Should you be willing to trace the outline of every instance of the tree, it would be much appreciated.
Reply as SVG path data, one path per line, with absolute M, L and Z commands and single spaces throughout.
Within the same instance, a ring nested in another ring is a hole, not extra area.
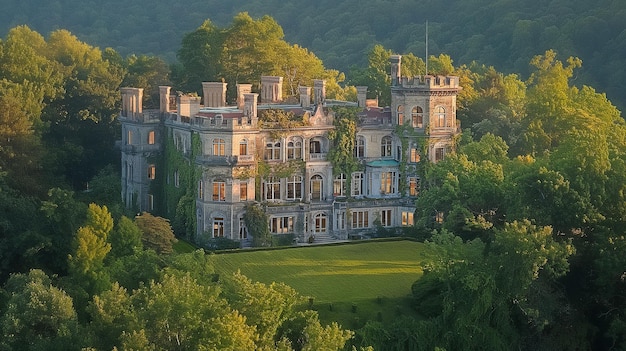
M 67 30 L 59 30 L 50 34 L 46 51 L 49 58 L 60 64 L 59 70 L 63 73 L 63 86 L 65 93 L 45 106 L 42 118 L 50 127 L 43 136 L 44 141 L 54 153 L 49 157 L 47 166 L 64 175 L 69 183 L 76 189 L 85 189 L 87 182 L 105 165 L 115 163 L 118 158 L 113 141 L 119 132 L 116 122 L 120 102 L 118 89 L 124 77 L 124 69 L 116 64 L 104 60 L 100 50 L 80 41 Z
M 140 229 L 142 233 L 142 241 L 146 249 L 151 249 L 155 251 L 159 254 L 169 254 L 173 252 L 173 244 L 177 241 L 168 220 L 161 217 L 154 216 L 144 211 L 140 216 L 135 217 L 135 223 Z
M 247 204 L 245 207 L 245 212 L 243 218 L 249 232 L 252 237 L 254 246 L 271 246 L 271 234 L 269 230 L 269 220 L 267 216 L 260 206 L 255 204 Z
M 223 31 L 218 28 L 209 20 L 205 20 L 197 29 L 189 33 L 184 36 L 179 50 L 177 56 L 183 67 L 182 77 L 175 77 L 175 80 L 189 91 L 194 91 L 198 89 L 203 81 L 218 81 L 222 70 L 220 58 L 224 37 Z
M 237 310 L 246 317 L 246 322 L 251 326 L 256 326 L 259 339 L 257 342 L 260 347 L 269 349 L 273 348 L 278 336 L 277 332 L 284 322 L 295 316 L 296 310 L 296 306 L 302 303 L 303 299 L 294 289 L 281 283 L 273 283 L 269 285 L 257 282 L 253 282 L 248 278 L 238 273 L 231 277 L 226 279 L 226 295 L 232 307 Z
M 130 219 L 123 215 L 118 222 L 116 228 L 111 233 L 109 237 L 109 242 L 111 245 L 111 256 L 118 258 L 131 255 L 143 249 L 142 236 L 141 229 Z
M 73 254 L 69 255 L 69 266 L 70 272 L 75 280 L 84 288 L 87 293 L 92 294 L 106 289 L 110 283 L 110 280 L 107 273 L 104 269 L 104 261 L 112 246 L 107 241 L 109 234 L 113 228 L 113 220 L 106 206 L 101 207 L 95 204 L 90 204 L 87 213 L 87 220 L 84 226 L 79 228 L 74 239 L 74 247 Z
M 524 151 L 532 153 L 542 153 L 558 145 L 561 141 L 566 131 L 572 126 L 571 122 L 576 119 L 571 119 L 570 98 L 572 89 L 569 85 L 569 80 L 573 75 L 574 70 L 582 65 L 582 60 L 572 57 L 568 58 L 566 66 L 556 59 L 556 52 L 549 50 L 543 55 L 535 56 L 530 64 L 537 69 L 531 75 L 527 83 L 529 87 L 528 92 L 527 118 L 522 121 L 526 131 L 523 136 Z
M 81 344 L 77 329 L 78 325 L 77 316 L 73 306 L 72 298 L 63 291 L 53 286 L 49 277 L 42 270 L 31 270 L 28 274 L 13 274 L 4 287 L 9 295 L 4 313 L 0 318 L 0 323 L 2 330 L 2 340 L 0 346 L 12 350 L 80 350 Z
M 477 240 L 465 243 L 446 232 L 435 234 L 430 245 L 442 254 L 427 270 L 424 276 L 413 285 L 414 298 L 419 302 L 430 301 L 442 309 L 430 309 L 426 329 L 438 334 L 428 338 L 431 344 L 423 345 L 431 348 L 437 346 L 449 349 L 468 350 L 525 348 L 540 349 L 542 340 L 534 336 L 549 331 L 551 326 L 559 328 L 558 315 L 569 308 L 555 284 L 555 280 L 568 272 L 569 266 L 568 259 L 575 251 L 570 242 L 559 242 L 554 240 L 551 228 L 532 225 L 529 221 L 507 223 L 504 228 L 496 230 L 493 241 L 487 245 Z M 418 311 L 428 306 L 420 303 Z M 436 300 L 427 294 L 436 294 Z
M 187 274 L 165 274 L 163 277 L 137 289 L 129 296 L 126 291 L 118 286 L 96 298 L 90 308 L 90 312 L 96 322 L 104 327 L 100 332 L 108 330 L 108 334 L 100 334 L 102 345 L 113 345 L 125 347 L 130 344 L 141 345 L 143 349 L 166 350 L 248 350 L 255 349 L 256 330 L 245 323 L 245 318 L 236 311 L 231 309 L 226 301 L 220 297 L 219 286 L 199 284 Z

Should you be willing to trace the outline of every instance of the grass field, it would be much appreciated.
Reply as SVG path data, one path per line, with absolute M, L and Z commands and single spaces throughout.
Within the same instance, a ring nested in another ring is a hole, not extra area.
M 360 242 L 341 245 L 301 247 L 281 250 L 268 250 L 219 254 L 215 255 L 215 265 L 217 273 L 227 275 L 231 274 L 239 269 L 242 273 L 253 280 L 265 283 L 283 282 L 297 290 L 301 294 L 313 298 L 313 308 L 319 311 L 322 320 L 328 321 L 335 320 L 350 328 L 360 327 L 367 319 L 383 319 L 394 318 L 399 314 L 412 314 L 408 300 L 411 284 L 422 276 L 422 265 L 429 259 L 422 243 L 404 241 L 382 241 Z

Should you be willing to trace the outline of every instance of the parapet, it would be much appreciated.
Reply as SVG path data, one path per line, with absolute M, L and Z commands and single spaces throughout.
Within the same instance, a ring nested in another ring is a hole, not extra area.
M 429 75 L 424 76 L 406 77 L 402 77 L 401 82 L 401 88 L 439 89 L 459 89 L 459 76 L 447 76 L 439 75 L 435 76 Z

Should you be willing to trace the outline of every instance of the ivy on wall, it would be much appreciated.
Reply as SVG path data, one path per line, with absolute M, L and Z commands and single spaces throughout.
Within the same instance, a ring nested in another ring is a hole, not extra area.
M 162 190 L 163 201 L 160 202 L 159 209 L 163 216 L 172 219 L 172 226 L 176 234 L 191 239 L 196 232 L 196 211 L 197 185 L 201 177 L 201 171 L 195 164 L 195 158 L 200 152 L 200 142 L 198 134 L 192 132 L 191 137 L 191 149 L 190 154 L 186 155 L 176 148 L 172 135 L 168 135 L 164 144 L 164 149 L 161 168 L 163 176 L 159 185 Z
M 338 175 L 342 173 L 346 176 L 346 193 L 351 194 L 351 181 L 352 173 L 364 168 L 359 161 L 354 155 L 354 151 L 356 138 L 358 113 L 361 108 L 353 107 L 338 107 L 333 110 L 335 114 L 334 121 L 334 129 L 328 132 L 328 137 L 331 142 L 332 146 L 327 155 L 327 158 L 331 163 L 333 167 L 333 174 Z

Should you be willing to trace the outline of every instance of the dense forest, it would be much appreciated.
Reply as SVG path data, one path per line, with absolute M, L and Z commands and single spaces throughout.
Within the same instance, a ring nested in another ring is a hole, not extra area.
M 42 34 L 61 28 L 67 29 L 84 41 L 100 47 L 112 47 L 122 55 L 137 54 L 158 55 L 170 63 L 174 62 L 182 36 L 198 27 L 208 18 L 218 26 L 226 26 L 237 12 L 248 11 L 253 18 L 269 14 L 284 28 L 286 41 L 309 49 L 322 59 L 327 67 L 347 73 L 352 65 L 361 66 L 366 64 L 366 54 L 376 43 L 399 53 L 412 53 L 419 57 L 425 57 L 425 22 L 429 23 L 429 53 L 436 55 L 443 53 L 451 56 L 457 65 L 478 61 L 505 73 L 516 73 L 526 78 L 530 72 L 529 62 L 533 56 L 552 48 L 565 57 L 574 56 L 582 59 L 585 64 L 575 78 L 575 85 L 585 84 L 599 88 L 622 110 L 626 105 L 622 92 L 626 87 L 626 70 L 622 61 L 626 54 L 626 3 L 620 0 L 601 0 L 594 2 L 579 0 L 523 0 L 519 1 L 499 0 L 446 1 L 418 0 L 383 1 L 378 0 L 316 1 L 293 0 L 289 1 L 195 0 L 178 3 L 167 1 L 67 1 L 7 0 L 0 16 L 0 37 L 14 26 L 26 24 Z
M 421 193 L 416 202 L 415 223 L 403 235 L 426 242 L 435 255 L 411 290 L 418 319 L 402 319 L 388 324 L 366 320 L 353 332 L 332 323 L 325 326 L 294 290 L 281 284 L 261 285 L 242 276 L 216 277 L 210 255 L 175 251 L 176 233 L 166 219 L 125 209 L 119 200 L 118 137 L 119 86 L 132 85 L 150 90 L 164 82 L 182 88 L 195 80 L 241 74 L 242 79 L 254 81 L 261 75 L 294 70 L 292 84 L 304 83 L 316 75 L 329 79 L 329 96 L 354 98 L 351 82 L 378 88 L 389 84 L 388 59 L 392 52 L 407 53 L 407 69 L 417 73 L 426 63 L 406 47 L 397 49 L 375 44 L 365 51 L 365 62 L 350 68 L 347 76 L 329 68 L 311 51 L 287 42 L 281 26 L 270 16 L 255 18 L 241 12 L 222 24 L 202 20 L 174 44 L 179 63 L 170 66 L 157 56 L 128 54 L 87 44 L 63 28 L 43 35 L 27 26 L 12 27 L 0 42 L 0 297 L 0 350 L 200 350 L 337 350 L 354 347 L 363 350 L 512 350 L 614 350 L 626 348 L 625 252 L 626 194 L 626 121 L 600 88 L 579 84 L 584 61 L 566 51 L 545 50 L 529 57 L 527 74 L 506 73 L 483 63 L 453 64 L 452 56 L 439 53 L 428 58 L 431 73 L 459 75 L 463 89 L 458 98 L 458 117 L 465 129 L 455 152 L 436 164 L 420 161 Z M 207 50 L 192 50 L 197 43 Z

